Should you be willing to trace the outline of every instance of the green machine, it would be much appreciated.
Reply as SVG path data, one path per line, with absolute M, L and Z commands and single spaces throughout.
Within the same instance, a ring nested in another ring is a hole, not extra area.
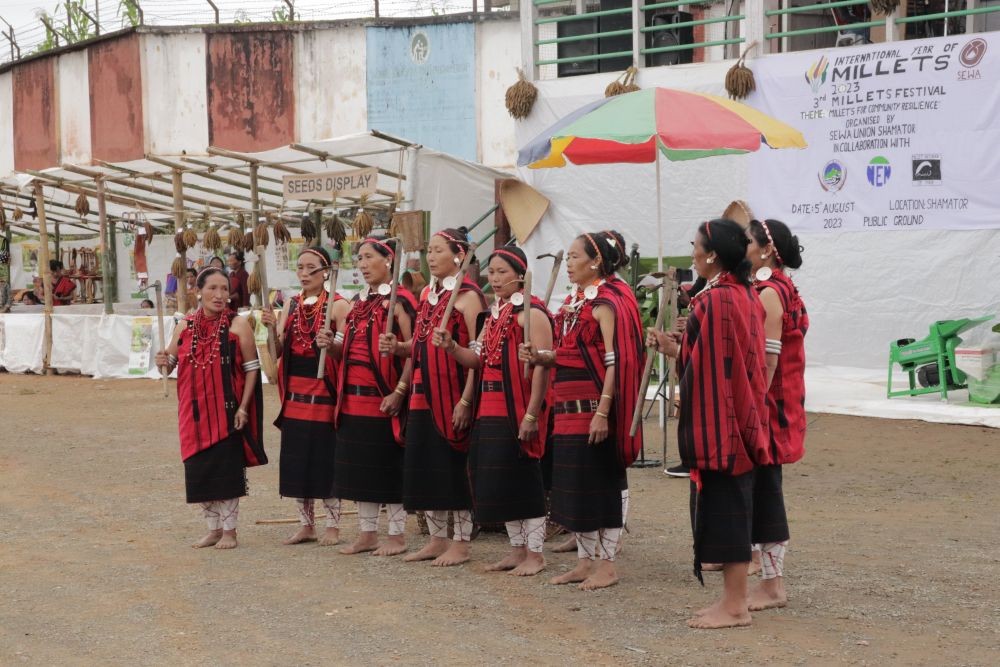
M 929 335 L 920 340 L 909 338 L 890 343 L 890 351 L 887 391 L 887 397 L 910 396 L 934 393 L 941 393 L 942 399 L 946 399 L 948 390 L 966 388 L 966 375 L 955 366 L 955 350 L 963 341 L 958 335 L 978 325 L 992 320 L 994 316 L 989 315 L 972 319 L 968 318 L 938 321 L 929 326 Z M 893 391 L 892 386 L 893 369 L 897 363 L 908 375 L 908 389 Z M 926 375 L 926 386 L 917 386 L 918 368 L 927 365 L 936 366 L 936 374 L 932 368 Z
M 991 366 L 983 368 L 981 377 L 977 378 L 971 374 L 967 378 L 970 402 L 994 406 L 1000 405 L 1000 362 L 995 362 Z M 991 328 L 993 332 L 1000 334 L 1000 323 Z M 998 348 L 994 344 L 994 349 Z

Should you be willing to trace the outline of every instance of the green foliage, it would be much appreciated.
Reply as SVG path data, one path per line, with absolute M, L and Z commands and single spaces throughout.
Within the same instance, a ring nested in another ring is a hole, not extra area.
M 286 23 L 292 21 L 288 7 L 284 5 L 278 5 L 271 9 L 271 17 L 273 22 Z
M 137 27 L 140 23 L 139 7 L 136 0 L 120 0 L 117 14 L 122 17 L 123 21 L 132 27 Z
M 244 9 L 240 9 L 234 12 L 233 22 L 237 24 L 250 23 L 252 22 L 247 11 Z
M 96 27 L 90 19 L 84 12 L 84 7 L 81 0 L 69 0 L 65 5 L 67 14 L 63 29 L 61 31 L 69 43 L 72 43 L 92 38 L 96 35 Z

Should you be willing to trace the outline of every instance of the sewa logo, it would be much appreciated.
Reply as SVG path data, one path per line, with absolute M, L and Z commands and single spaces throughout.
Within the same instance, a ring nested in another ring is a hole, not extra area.
M 822 56 L 808 68 L 805 74 L 805 79 L 814 95 L 819 93 L 821 86 L 825 83 L 829 66 L 829 60 L 824 56 Z
M 987 48 L 987 42 L 981 38 L 975 38 L 966 44 L 960 53 L 959 59 L 962 66 L 966 68 L 973 68 L 977 66 L 985 55 Z
M 825 165 L 818 175 L 819 181 L 822 188 L 828 192 L 836 192 L 842 189 L 846 183 L 847 174 L 845 166 L 837 160 L 831 160 Z
M 882 156 L 875 156 L 869 163 L 867 170 L 867 178 L 870 184 L 875 187 L 882 187 L 887 184 L 891 175 L 891 166 L 888 160 Z

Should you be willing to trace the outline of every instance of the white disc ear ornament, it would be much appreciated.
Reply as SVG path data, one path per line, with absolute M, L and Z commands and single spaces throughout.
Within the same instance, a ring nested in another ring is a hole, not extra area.
M 315 305 L 318 301 L 318 296 L 311 296 L 306 298 L 302 300 L 303 305 L 308 306 Z
M 384 283 L 379 285 L 377 289 L 378 294 L 382 296 L 386 296 L 390 295 L 391 291 L 391 287 L 388 283 Z
M 443 287 L 448 291 L 453 291 L 457 284 L 457 280 L 455 276 L 449 276 L 444 278 L 442 282 Z
M 591 285 L 584 289 L 584 295 L 587 300 L 592 300 L 596 298 L 598 294 L 598 287 L 594 285 Z
M 755 279 L 761 282 L 769 280 L 772 277 L 773 273 L 771 268 L 765 266 L 758 269 L 755 273 Z
M 516 307 L 522 306 L 524 303 L 524 297 L 522 293 L 517 292 L 510 297 L 510 302 Z
M 427 298 L 429 303 L 433 306 L 436 306 L 439 300 L 439 294 L 435 291 L 430 291 Z
M 499 306 L 495 303 L 494 303 L 491 308 L 491 314 L 493 319 L 498 319 L 499 315 Z

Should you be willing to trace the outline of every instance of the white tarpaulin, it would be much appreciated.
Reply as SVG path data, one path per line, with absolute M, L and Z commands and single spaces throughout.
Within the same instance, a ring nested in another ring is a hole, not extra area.
M 759 92 L 749 102 L 763 111 L 800 129 L 808 142 L 807 150 L 751 155 L 750 206 L 786 222 L 797 231 L 862 231 L 869 234 L 889 230 L 947 230 L 1000 228 L 1000 125 L 996 121 L 1000 108 L 1000 34 L 982 34 L 795 53 L 757 61 L 753 68 Z

